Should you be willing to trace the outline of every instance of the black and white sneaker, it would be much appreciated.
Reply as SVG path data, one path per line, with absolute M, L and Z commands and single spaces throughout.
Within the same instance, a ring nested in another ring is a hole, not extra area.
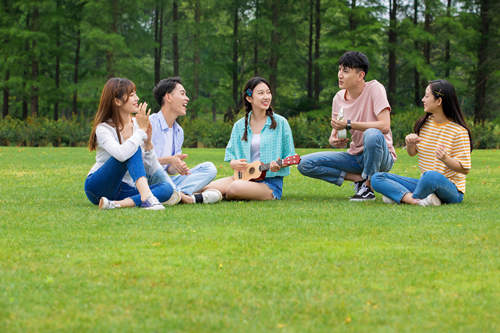
M 350 199 L 350 201 L 364 201 L 375 200 L 375 196 L 374 192 L 370 189 L 370 187 L 366 185 L 366 181 L 364 182 L 359 182 L 355 184 L 355 190 L 357 187 L 357 192 Z

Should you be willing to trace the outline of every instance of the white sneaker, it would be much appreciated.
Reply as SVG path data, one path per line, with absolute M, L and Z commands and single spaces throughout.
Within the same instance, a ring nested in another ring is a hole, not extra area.
M 149 210 L 164 210 L 165 208 L 158 200 L 154 195 L 151 195 L 148 199 L 142 202 L 140 208 L 146 209 Z
M 175 191 L 174 190 L 171 196 L 167 201 L 163 202 L 164 205 L 171 206 L 175 205 L 181 201 L 181 196 L 179 192 Z
M 105 210 L 106 209 L 113 209 L 118 208 L 121 206 L 110 200 L 105 197 L 101 197 L 99 203 L 99 209 Z
M 216 203 L 222 200 L 222 194 L 219 190 L 215 189 L 208 189 L 201 193 L 201 194 L 203 198 L 203 203 L 206 204 L 211 204 Z
M 420 199 L 418 203 L 421 206 L 439 206 L 441 205 L 441 201 L 437 196 L 436 194 L 432 193 L 423 199 Z
M 388 204 L 396 204 L 396 202 L 390 198 L 384 195 L 383 195 L 382 199 L 383 203 Z

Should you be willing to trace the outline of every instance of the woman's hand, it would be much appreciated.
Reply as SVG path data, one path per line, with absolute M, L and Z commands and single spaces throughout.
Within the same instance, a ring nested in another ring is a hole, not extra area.
M 413 133 L 410 134 L 409 134 L 405 137 L 405 141 L 406 145 L 415 145 L 421 141 L 421 139 L 417 134 Z
M 445 146 L 441 144 L 437 147 L 437 148 L 435 152 L 437 158 L 443 162 L 447 162 L 446 161 L 448 158 L 448 154 Z
M 270 169 L 272 172 L 276 172 L 280 170 L 281 168 L 277 162 L 276 161 L 272 161 L 270 164 Z
M 230 165 L 233 170 L 241 170 L 245 168 L 248 164 L 246 161 L 246 159 L 239 159 L 235 160 L 232 160 L 230 161 Z
M 147 131 L 150 124 L 149 119 L 149 115 L 151 111 L 151 109 L 147 110 L 147 104 L 148 103 L 144 102 L 139 104 L 139 111 L 137 112 L 135 117 L 139 127 L 145 131 Z

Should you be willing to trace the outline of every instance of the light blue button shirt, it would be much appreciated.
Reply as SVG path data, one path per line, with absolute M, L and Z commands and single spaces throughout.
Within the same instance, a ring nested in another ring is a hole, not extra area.
M 184 133 L 182 127 L 176 122 L 174 122 L 173 127 L 170 129 L 161 111 L 153 114 L 149 117 L 152 128 L 152 142 L 154 147 L 155 155 L 159 157 L 164 157 L 167 152 L 171 150 L 170 156 L 176 155 L 182 153 L 182 146 L 184 139 Z M 173 131 L 173 139 L 172 146 L 170 149 L 166 147 L 167 142 L 165 134 L 171 130 Z M 164 166 L 165 170 L 168 166 Z

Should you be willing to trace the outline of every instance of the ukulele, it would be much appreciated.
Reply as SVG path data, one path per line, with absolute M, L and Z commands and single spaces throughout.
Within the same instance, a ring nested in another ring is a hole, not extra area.
M 242 170 L 235 170 L 234 175 L 234 180 L 264 180 L 266 173 L 270 168 L 270 163 L 263 163 L 259 161 L 255 161 L 250 163 Z M 301 159 L 299 155 L 297 154 L 292 156 L 287 157 L 283 160 L 279 159 L 275 162 L 281 167 L 286 167 L 286 166 L 299 164 Z

